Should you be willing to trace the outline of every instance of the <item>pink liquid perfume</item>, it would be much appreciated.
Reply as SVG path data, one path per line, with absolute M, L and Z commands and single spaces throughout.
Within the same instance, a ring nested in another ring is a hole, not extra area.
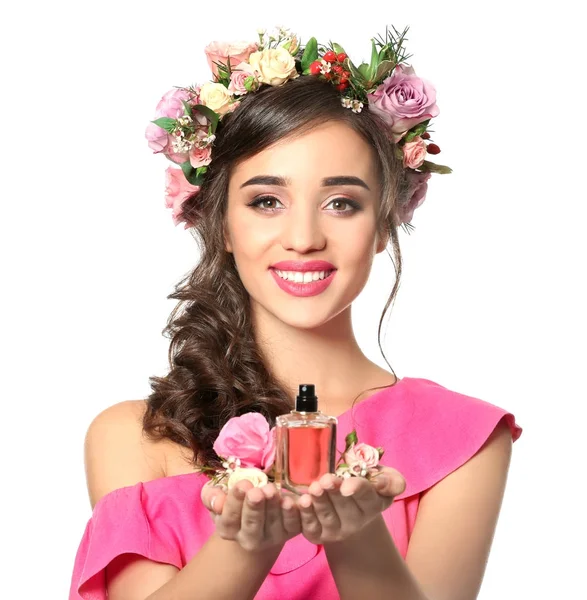
M 276 442 L 275 483 L 278 488 L 283 488 L 298 494 L 306 492 L 310 484 L 326 473 L 334 472 L 336 460 L 336 441 L 337 419 L 319 412 L 314 384 L 300 384 L 295 409 L 289 413 L 276 417 Z

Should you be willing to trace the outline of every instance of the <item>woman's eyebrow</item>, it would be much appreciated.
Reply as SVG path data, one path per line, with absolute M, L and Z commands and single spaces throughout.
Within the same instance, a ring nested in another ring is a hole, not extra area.
M 245 182 L 240 187 L 241 189 L 247 186 L 256 185 L 272 185 L 286 187 L 292 183 L 290 178 L 279 176 L 259 175 L 251 178 Z M 330 186 L 353 185 L 362 187 L 370 191 L 370 189 L 366 183 L 360 178 L 355 176 L 335 176 L 324 178 L 321 183 L 322 187 Z

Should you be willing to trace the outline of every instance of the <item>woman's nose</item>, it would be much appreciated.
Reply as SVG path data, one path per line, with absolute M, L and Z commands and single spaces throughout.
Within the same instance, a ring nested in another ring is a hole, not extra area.
M 314 207 L 297 207 L 290 211 L 283 221 L 283 229 L 281 233 L 281 242 L 284 249 L 302 253 L 312 250 L 320 250 L 325 246 L 326 237 L 322 229 L 320 211 Z

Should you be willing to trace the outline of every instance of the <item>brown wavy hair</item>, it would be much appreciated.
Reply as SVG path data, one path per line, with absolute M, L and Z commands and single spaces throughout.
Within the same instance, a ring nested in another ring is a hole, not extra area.
M 212 446 L 219 431 L 229 418 L 251 411 L 262 413 L 272 425 L 276 416 L 292 409 L 293 399 L 270 370 L 255 339 L 250 312 L 249 296 L 239 277 L 232 254 L 225 250 L 224 229 L 229 179 L 236 165 L 280 140 L 304 134 L 319 124 L 330 121 L 344 122 L 361 135 L 374 151 L 378 164 L 381 194 L 377 215 L 378 231 L 391 242 L 396 280 L 379 321 L 378 343 L 384 357 L 380 341 L 382 321 L 399 288 L 402 264 L 396 224 L 397 204 L 408 191 L 401 159 L 395 156 L 386 124 L 367 109 L 355 113 L 341 105 L 341 96 L 330 83 L 308 76 L 302 76 L 277 87 L 265 85 L 255 92 L 244 96 L 239 107 L 220 121 L 212 151 L 212 160 L 199 193 L 183 202 L 183 214 L 200 249 L 201 258 L 197 266 L 180 281 L 168 298 L 179 300 L 162 333 L 171 339 L 168 356 L 170 369 L 167 375 L 149 377 L 151 389 L 143 422 L 143 430 L 152 440 L 169 439 L 193 451 L 193 464 L 220 465 Z

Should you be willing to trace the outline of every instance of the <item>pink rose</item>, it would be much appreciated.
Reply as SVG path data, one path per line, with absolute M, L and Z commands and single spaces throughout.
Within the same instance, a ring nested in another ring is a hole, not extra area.
M 412 220 L 414 211 L 424 202 L 427 191 L 427 182 L 432 174 L 428 172 L 422 173 L 414 171 L 406 171 L 406 176 L 408 180 L 408 190 L 407 197 L 408 199 L 406 203 L 398 207 L 399 224 L 404 223 L 408 223 Z
M 148 146 L 152 149 L 155 154 L 163 151 L 167 148 L 168 142 L 168 135 L 166 131 L 153 123 L 149 123 L 145 132 L 145 136 L 148 141 Z
M 258 85 L 258 80 L 256 71 L 247 63 L 243 62 L 236 66 L 232 73 L 228 89 L 229 92 L 236 95 L 245 95 L 248 91 L 245 86 L 245 81 L 250 77 L 254 77 L 255 87 Z
M 275 445 L 274 430 L 269 428 L 267 420 L 259 413 L 250 412 L 238 417 L 231 418 L 223 427 L 214 443 L 213 448 L 217 455 L 223 457 L 233 456 L 239 458 L 243 467 L 253 467 L 260 468 L 267 472 L 271 469 L 275 456 Z
M 176 119 L 185 114 L 184 106 L 183 106 L 182 101 L 193 100 L 193 96 L 186 90 L 182 88 L 173 88 L 162 97 L 157 105 L 156 110 L 157 117 L 167 117 Z
M 392 75 L 384 80 L 373 93 L 368 94 L 369 109 L 379 115 L 392 127 L 393 141 L 397 143 L 409 129 L 426 120 L 438 116 L 440 111 L 436 104 L 436 90 L 432 84 L 416 76 L 412 66 L 396 65 L 396 67 Z
M 419 168 L 423 163 L 425 159 L 427 151 L 427 147 L 425 142 L 421 137 L 417 136 L 410 142 L 405 143 L 402 148 L 404 156 L 403 162 L 403 166 L 413 169 Z
M 358 443 L 350 448 L 345 454 L 345 461 L 349 466 L 364 462 L 366 470 L 376 467 L 379 463 L 379 454 L 377 449 L 364 443 Z
M 211 146 L 207 146 L 209 147 L 201 148 L 195 147 L 190 151 L 189 156 L 189 160 L 192 167 L 196 168 L 210 164 L 211 160 Z
M 188 182 L 184 175 L 182 170 L 171 167 L 167 167 L 166 173 L 165 206 L 172 209 L 172 217 L 176 227 L 182 220 L 182 206 L 184 201 L 192 194 L 200 190 L 200 186 L 194 186 Z
M 244 41 L 231 43 L 216 41 L 206 45 L 205 52 L 209 66 L 214 76 L 218 76 L 218 69 L 215 63 L 227 64 L 229 56 L 231 69 L 242 62 L 246 62 L 251 54 L 257 50 L 257 44 Z

